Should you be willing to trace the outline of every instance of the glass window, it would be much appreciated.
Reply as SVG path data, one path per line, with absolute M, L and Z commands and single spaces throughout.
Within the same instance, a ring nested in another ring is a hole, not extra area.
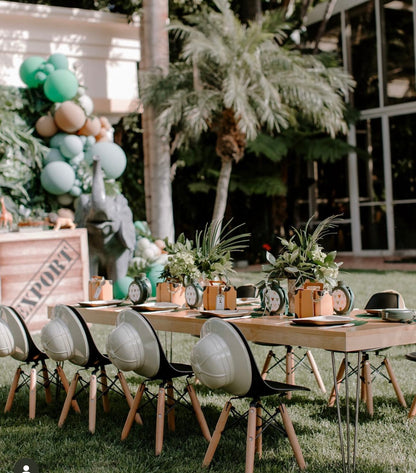
M 416 164 L 415 160 L 416 152 L 416 143 L 414 138 L 414 134 L 416 129 L 416 114 L 403 115 L 390 118 L 391 167 L 392 171 L 393 191 L 393 200 L 408 199 L 416 199 Z
M 370 119 L 357 122 L 356 129 L 357 146 L 360 151 L 358 155 L 359 196 L 361 202 L 371 202 L 384 201 L 385 197 L 384 172 L 383 163 L 383 154 L 381 136 L 381 119 Z
M 398 204 L 394 206 L 395 232 L 395 239 L 396 249 L 400 250 L 405 249 L 415 249 L 416 233 L 416 221 L 413 217 L 416 213 L 416 204 Z
M 356 82 L 356 87 L 354 91 L 353 105 L 360 110 L 379 106 L 379 82 L 377 64 L 377 50 L 374 1 L 360 5 L 346 12 L 347 31 L 350 31 L 349 46 L 350 44 L 350 55 L 349 62 L 351 69 L 350 71 Z
M 360 208 L 361 233 L 362 243 L 362 247 L 364 250 L 383 249 L 388 249 L 387 237 L 386 214 L 384 206 L 377 205 L 375 206 L 365 206 Z
M 385 79 L 386 84 L 384 93 L 386 105 L 405 102 L 415 99 L 415 67 L 413 33 L 413 13 L 412 0 L 384 0 L 384 7 L 382 11 L 383 49 L 383 63 Z

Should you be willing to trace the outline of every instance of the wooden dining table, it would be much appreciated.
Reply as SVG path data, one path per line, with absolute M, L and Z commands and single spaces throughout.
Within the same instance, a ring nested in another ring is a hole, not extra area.
M 248 316 L 249 308 L 241 308 L 241 315 L 225 319 L 235 323 L 249 341 L 273 345 L 299 346 L 326 350 L 331 352 L 332 370 L 335 390 L 343 473 L 355 470 L 356 464 L 359 402 L 360 371 L 358 368 L 355 398 L 355 417 L 353 430 L 350 429 L 351 420 L 350 415 L 348 372 L 348 356 L 357 356 L 357 366 L 361 365 L 362 353 L 369 350 L 416 343 L 416 323 L 385 322 L 381 318 L 363 314 L 364 311 L 355 311 L 351 314 L 352 322 L 344 325 L 298 325 L 293 318 L 276 316 Z M 202 325 L 208 320 L 197 310 L 176 310 L 174 311 L 155 311 L 143 312 L 156 330 L 189 334 L 199 336 Z M 115 325 L 118 313 L 130 306 L 94 307 L 76 307 L 87 322 L 95 324 Z M 345 356 L 345 420 L 341 412 L 335 360 L 335 355 L 338 351 Z M 53 309 L 51 306 L 48 316 L 53 317 Z

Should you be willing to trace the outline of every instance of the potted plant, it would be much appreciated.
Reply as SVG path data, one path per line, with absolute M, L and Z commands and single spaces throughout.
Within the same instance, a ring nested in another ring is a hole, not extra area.
M 268 264 L 264 265 L 262 269 L 266 276 L 259 284 L 260 289 L 267 285 L 270 281 L 278 279 L 287 279 L 288 285 L 289 311 L 293 313 L 293 298 L 296 289 L 307 281 L 317 281 L 323 283 L 325 287 L 330 289 L 336 285 L 339 269 L 342 264 L 335 262 L 337 251 L 326 253 L 320 243 L 324 236 L 328 235 L 332 229 L 336 226 L 335 221 L 339 216 L 334 215 L 325 219 L 318 224 L 314 231 L 309 231 L 313 217 L 309 219 L 304 228 L 298 229 L 293 228 L 293 234 L 291 238 L 287 239 L 279 237 L 282 247 L 280 252 L 276 257 L 267 250 L 266 257 Z

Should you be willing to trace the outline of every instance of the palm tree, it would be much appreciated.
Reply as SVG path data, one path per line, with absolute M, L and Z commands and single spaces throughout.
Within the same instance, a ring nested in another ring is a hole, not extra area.
M 306 55 L 286 45 L 281 47 L 287 26 L 277 14 L 265 15 L 260 21 L 243 25 L 233 13 L 227 0 L 215 0 L 217 11 L 205 8 L 198 15 L 186 17 L 186 23 L 177 22 L 169 26 L 183 42 L 180 61 L 170 65 L 169 73 L 165 76 L 155 73 L 147 76 L 146 82 L 142 84 L 141 95 L 144 104 L 153 106 L 157 116 L 158 126 L 173 137 L 171 150 L 199 139 L 204 132 L 210 131 L 216 134 L 216 153 L 222 162 L 217 187 L 212 221 L 220 220 L 224 217 L 232 165 L 243 157 L 247 144 L 263 131 L 274 134 L 288 127 L 296 127 L 299 118 L 334 137 L 339 132 L 346 133 L 347 127 L 344 117 L 344 99 L 353 86 L 353 81 L 341 68 L 328 65 L 318 56 Z

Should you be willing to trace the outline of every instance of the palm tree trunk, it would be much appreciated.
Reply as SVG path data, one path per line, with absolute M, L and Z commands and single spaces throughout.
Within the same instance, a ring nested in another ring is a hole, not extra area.
M 143 112 L 142 122 L 143 126 L 144 170 L 146 209 L 146 216 L 153 235 L 158 238 L 163 238 L 167 237 L 170 241 L 174 240 L 173 206 L 172 202 L 170 172 L 170 154 L 168 138 L 159 135 L 156 130 L 154 112 L 149 106 Z M 143 0 L 143 13 L 141 27 L 141 34 L 142 56 L 139 70 L 144 71 L 158 67 L 167 72 L 169 65 L 169 55 L 168 34 L 166 28 L 168 17 L 168 0 Z
M 232 168 L 232 159 L 222 159 L 222 164 L 219 177 L 217 184 L 216 195 L 213 214 L 212 218 L 212 222 L 221 220 L 224 218 L 227 202 L 228 195 L 228 191 Z

